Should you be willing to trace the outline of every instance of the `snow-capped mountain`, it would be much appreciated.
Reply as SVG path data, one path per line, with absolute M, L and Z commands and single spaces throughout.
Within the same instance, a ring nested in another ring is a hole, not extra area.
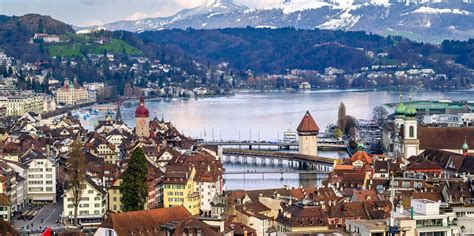
M 270 28 L 291 27 L 309 29 L 360 30 L 385 35 L 401 35 L 416 40 L 422 41 L 439 42 L 445 39 L 463 39 L 474 38 L 474 5 L 473 0 L 284 0 L 280 3 L 263 9 L 252 9 L 235 3 L 231 0 L 207 0 L 204 4 L 195 8 L 182 10 L 175 15 L 169 17 L 151 18 L 134 21 L 121 21 L 105 25 L 108 30 L 126 30 L 136 32 L 151 30 L 159 30 L 171 28 L 186 28 L 207 29 L 232 27 L 266 27 Z

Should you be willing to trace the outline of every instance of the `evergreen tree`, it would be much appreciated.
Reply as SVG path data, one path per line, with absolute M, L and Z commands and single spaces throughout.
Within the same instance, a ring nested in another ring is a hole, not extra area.
M 345 104 L 341 102 L 339 108 L 338 112 L 338 116 L 337 125 L 340 130 L 343 131 L 346 129 L 347 117 Z
M 120 190 L 123 196 L 122 201 L 124 211 L 130 211 L 143 210 L 145 205 L 146 199 L 148 193 L 146 180 L 148 170 L 147 163 L 144 152 L 141 148 L 136 148 L 133 152 L 127 169 L 124 173 L 123 177 L 123 181 L 120 187 Z

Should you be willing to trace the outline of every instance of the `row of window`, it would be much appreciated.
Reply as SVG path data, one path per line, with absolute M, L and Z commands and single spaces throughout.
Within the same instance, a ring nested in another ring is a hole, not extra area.
M 95 210 L 93 214 L 94 215 L 99 215 L 104 213 L 103 210 Z M 79 211 L 79 215 L 90 215 L 89 212 L 90 211 Z M 69 211 L 69 215 L 71 216 L 73 215 L 73 211 Z
M 32 181 L 28 181 L 28 184 L 31 185 L 41 185 L 45 182 L 44 181 L 36 180 L 37 181 L 30 180 Z M 46 182 L 45 180 L 46 184 L 52 184 L 52 181 L 51 180 L 47 180 Z
M 182 198 L 168 198 L 168 201 L 171 202 L 184 202 L 184 199 Z
M 175 195 L 176 196 L 184 196 L 184 193 L 182 192 L 169 192 L 168 195 L 171 196 Z
M 44 188 L 42 187 L 28 187 L 28 191 L 31 192 L 43 192 L 44 190 Z M 49 192 L 53 191 L 53 188 L 51 187 L 47 187 L 46 186 L 45 191 Z

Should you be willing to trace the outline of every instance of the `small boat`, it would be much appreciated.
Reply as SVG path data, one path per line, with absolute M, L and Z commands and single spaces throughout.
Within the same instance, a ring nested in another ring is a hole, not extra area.
M 283 135 L 283 142 L 286 143 L 296 143 L 297 141 L 297 137 L 298 137 L 296 132 L 290 129 L 286 131 L 285 131 Z
M 98 110 L 94 108 L 95 109 L 91 108 L 89 111 L 90 115 L 99 115 L 99 111 Z

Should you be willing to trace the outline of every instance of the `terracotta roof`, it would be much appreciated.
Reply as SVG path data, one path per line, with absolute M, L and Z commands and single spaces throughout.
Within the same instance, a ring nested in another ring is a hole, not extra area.
M 466 137 L 467 144 L 472 147 L 474 146 L 474 127 L 418 127 L 418 138 L 420 142 L 420 149 L 461 149 Z
M 211 226 L 199 220 L 194 217 L 188 217 L 188 218 L 174 222 L 170 222 L 160 226 L 162 227 L 163 231 L 167 231 L 172 232 L 172 236 L 191 235 L 198 235 L 200 231 L 201 235 L 212 236 L 217 236 L 222 235 L 218 233 L 219 228 Z
M 319 132 L 319 128 L 315 121 L 309 112 L 308 110 L 305 115 L 301 121 L 297 129 L 298 132 L 306 132 L 310 133 Z
M 368 217 L 367 213 L 362 202 L 349 202 L 347 203 L 341 203 L 337 205 L 330 208 L 329 207 L 328 216 L 331 218 L 356 217 L 360 217 L 363 219 L 367 219 Z
M 351 160 L 352 163 L 359 160 L 365 163 L 366 164 L 372 164 L 373 160 L 373 159 L 367 152 L 363 151 L 358 151 L 352 155 Z
M 297 205 L 292 205 L 284 209 L 283 213 L 279 214 L 276 220 L 278 222 L 281 224 L 292 227 L 307 227 L 324 226 L 328 226 L 327 216 L 325 212 L 323 211 L 321 207 L 314 206 L 312 207 L 304 207 Z M 291 216 L 286 214 L 285 213 L 291 214 Z
M 241 235 L 256 236 L 256 230 L 244 224 L 237 222 L 225 222 L 225 226 L 231 228 L 233 231 L 234 235 Z
M 442 201 L 443 199 L 441 192 L 424 192 L 414 191 L 411 196 L 411 199 L 426 199 L 438 202 L 438 201 Z
M 147 236 L 156 235 L 161 230 L 161 226 L 167 223 L 175 221 L 181 221 L 190 217 L 190 214 L 183 205 L 178 207 L 156 209 L 111 214 L 99 227 L 104 228 L 114 229 L 118 236 L 128 236 L 133 234 L 138 235 L 143 235 Z
M 358 191 L 354 191 L 353 196 L 353 200 L 354 198 L 355 202 L 363 202 L 379 200 L 377 193 L 376 194 L 375 190 L 360 190 Z
M 223 176 L 224 172 L 224 168 L 220 160 L 211 155 L 207 153 L 201 152 L 193 152 L 191 153 L 187 153 L 181 156 L 177 162 L 181 161 L 189 166 L 193 166 L 197 170 L 195 175 L 194 180 L 198 182 L 215 182 Z
M 424 159 L 417 162 L 413 162 L 407 165 L 407 170 L 417 171 L 430 170 L 437 170 L 442 171 L 443 169 L 435 163 L 431 161 Z

